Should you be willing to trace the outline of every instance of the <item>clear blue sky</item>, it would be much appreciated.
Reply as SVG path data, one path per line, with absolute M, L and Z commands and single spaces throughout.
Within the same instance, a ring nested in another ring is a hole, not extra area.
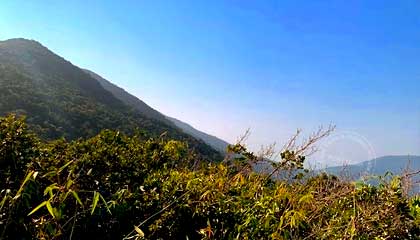
M 247 1 L 240 0 L 224 1 L 55 1 L 51 0 L 35 1 L 2 0 L 0 7 L 0 39 L 23 37 L 37 40 L 76 65 L 92 70 L 124 88 L 163 113 L 181 119 L 200 129 L 232 142 L 249 127 L 252 132 L 249 142 L 252 148 L 275 141 L 281 143 L 298 127 L 308 132 L 323 124 L 333 123 L 337 125 L 337 141 L 328 145 L 327 154 L 354 161 L 370 157 L 368 149 L 373 149 L 375 155 L 398 154 L 420 154 L 420 2 L 416 0 L 392 1 Z

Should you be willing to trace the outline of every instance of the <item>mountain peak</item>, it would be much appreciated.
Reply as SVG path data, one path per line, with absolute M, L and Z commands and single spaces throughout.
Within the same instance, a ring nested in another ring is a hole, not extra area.
M 2 41 L 0 41 L 0 46 L 2 45 L 15 46 L 22 47 L 26 46 L 26 47 L 30 46 L 37 47 L 41 47 L 45 48 L 42 44 L 37 41 L 31 39 L 19 38 L 11 38 L 13 39 L 9 39 Z

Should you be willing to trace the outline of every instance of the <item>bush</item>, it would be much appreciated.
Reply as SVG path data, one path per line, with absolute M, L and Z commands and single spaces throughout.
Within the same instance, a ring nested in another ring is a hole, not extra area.
M 24 120 L 11 116 L 0 120 L 0 159 L 2 166 L 1 175 L 0 232 L 3 239 L 172 239 L 414 239 L 419 236 L 419 218 L 420 206 L 418 196 L 409 199 L 402 194 L 400 181 L 397 177 L 377 187 L 356 183 L 347 182 L 326 174 L 289 180 L 273 180 L 269 175 L 250 171 L 242 171 L 247 162 L 256 160 L 254 155 L 238 145 L 231 148 L 240 152 L 235 159 L 241 164 L 197 162 L 185 143 L 163 138 L 148 139 L 135 135 L 130 137 L 118 132 L 106 130 L 91 139 L 68 142 L 63 139 L 49 142 L 42 142 L 27 130 Z M 284 156 L 284 166 L 300 168 L 304 157 L 289 151 Z

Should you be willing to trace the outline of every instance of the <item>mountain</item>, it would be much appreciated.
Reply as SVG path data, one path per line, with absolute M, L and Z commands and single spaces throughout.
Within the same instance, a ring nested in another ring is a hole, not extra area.
M 123 89 L 114 84 L 95 73 L 89 70 L 83 70 L 88 73 L 100 83 L 102 87 L 112 93 L 115 97 L 123 102 L 128 105 L 136 109 L 145 115 L 151 118 L 161 121 L 179 128 L 184 132 L 198 139 L 200 139 L 215 149 L 224 154 L 229 143 L 214 136 L 205 133 L 194 128 L 188 124 L 177 119 L 163 115 L 163 114 L 152 108 L 142 101 L 136 97 L 127 92 Z
M 165 116 L 178 127 L 180 128 L 185 132 L 197 138 L 202 140 L 215 149 L 223 153 L 226 152 L 227 147 L 229 143 L 216 137 L 200 131 L 196 129 L 190 125 L 177 119 L 171 117 Z
M 127 92 L 123 89 L 114 84 L 95 73 L 86 69 L 82 69 L 89 74 L 101 84 L 103 88 L 110 92 L 118 99 L 124 103 L 134 108 L 146 116 L 164 122 L 169 125 L 173 125 L 165 116 L 145 103 L 143 101 Z
M 336 166 L 318 170 L 314 170 L 314 173 L 324 172 L 338 176 L 342 176 L 349 177 L 352 179 L 358 179 L 365 176 L 382 176 L 389 172 L 395 175 L 402 175 L 408 166 L 409 171 L 411 172 L 420 170 L 420 156 L 409 156 L 397 155 L 395 156 L 385 156 L 370 160 L 369 160 L 356 164 L 344 166 Z M 269 173 L 273 170 L 271 164 L 265 162 L 254 165 L 254 170 L 258 172 Z M 420 181 L 420 175 L 415 176 L 415 181 Z M 419 186 L 418 186 L 420 191 L 420 184 Z
M 343 174 L 353 178 L 353 179 L 357 179 L 363 176 L 384 176 L 388 171 L 395 175 L 402 175 L 407 168 L 412 172 L 420 170 L 420 156 L 408 156 L 398 155 L 396 156 L 385 156 L 355 164 L 354 165 L 330 167 L 323 170 L 328 173 L 334 174 L 339 176 Z M 420 175 L 418 174 L 412 177 L 413 186 L 412 193 L 420 193 Z M 377 181 L 371 179 L 370 183 L 377 184 Z
M 155 116 L 150 109 L 139 110 L 123 102 L 106 89 L 91 75 L 51 51 L 36 41 L 23 39 L 13 39 L 0 42 L 0 115 L 11 113 L 23 114 L 27 116 L 27 121 L 33 130 L 46 140 L 64 137 L 70 140 L 82 137 L 90 137 L 95 135 L 103 129 L 110 129 L 119 130 L 125 133 L 134 133 L 138 128 L 150 136 L 159 136 L 165 132 L 167 137 L 188 142 L 189 146 L 202 156 L 208 159 L 221 159 L 221 155 L 215 150 L 201 140 L 186 134 L 162 116 Z
M 420 170 L 420 156 L 408 156 L 399 155 L 395 156 L 385 156 L 355 164 L 346 166 L 342 166 L 328 167 L 324 171 L 335 174 L 339 174 L 344 171 L 348 173 L 352 176 L 359 176 L 364 174 L 373 175 L 384 175 L 388 171 L 394 174 L 402 174 L 404 170 L 408 167 L 412 170 Z

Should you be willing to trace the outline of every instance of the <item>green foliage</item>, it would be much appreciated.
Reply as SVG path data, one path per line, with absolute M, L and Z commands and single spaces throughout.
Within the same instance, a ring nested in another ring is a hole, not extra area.
M 1 159 L 5 165 L 1 171 L 2 176 L 0 202 L 0 239 L 414 239 L 419 236 L 419 196 L 409 199 L 402 194 L 400 178 L 396 177 L 383 181 L 380 186 L 375 187 L 360 183 L 345 182 L 336 177 L 324 174 L 290 181 L 274 180 L 265 175 L 239 169 L 237 164 L 223 163 L 206 163 L 198 166 L 187 144 L 162 137 L 148 138 L 141 135 L 128 136 L 116 131 L 103 131 L 98 135 L 85 140 L 40 142 L 27 128 L 23 120 L 10 116 L 0 120 L 0 143 Z M 232 146 L 240 168 L 255 160 L 255 156 L 240 146 Z M 300 164 L 304 159 L 285 152 L 282 157 L 285 164 L 281 170 L 293 170 L 301 168 Z

